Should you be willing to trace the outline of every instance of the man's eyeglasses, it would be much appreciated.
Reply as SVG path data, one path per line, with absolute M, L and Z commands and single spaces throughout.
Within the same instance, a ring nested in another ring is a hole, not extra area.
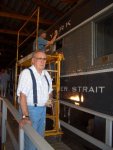
M 33 57 L 38 61 L 43 61 L 41 60 L 46 61 L 46 58 L 41 58 Z

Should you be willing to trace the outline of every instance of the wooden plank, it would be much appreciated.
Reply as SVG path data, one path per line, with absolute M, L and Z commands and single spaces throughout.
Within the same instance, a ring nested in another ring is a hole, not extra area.
M 41 0 L 32 0 L 37 4 L 39 4 L 37 5 L 45 8 L 49 10 L 57 15 L 61 17 L 63 14 L 63 13 L 60 9 L 60 11 L 56 9 L 57 8 L 52 6 L 46 2 L 42 2 Z
M 14 12 L 15 13 L 5 12 L 0 12 L 0 17 L 12 18 L 13 19 L 21 20 L 25 21 L 29 19 L 30 16 L 27 16 L 19 14 Z M 51 25 L 55 22 L 53 20 L 45 19 L 44 19 L 40 17 L 39 23 L 50 25 Z M 35 22 L 36 24 L 37 20 L 36 18 L 32 18 L 28 21 L 33 22 Z

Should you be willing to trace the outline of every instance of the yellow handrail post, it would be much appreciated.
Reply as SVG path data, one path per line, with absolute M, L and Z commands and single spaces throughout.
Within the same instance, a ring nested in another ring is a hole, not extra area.
M 36 50 L 38 50 L 38 35 L 39 23 L 39 16 L 40 8 L 38 6 L 37 12 L 38 10 L 37 15 L 37 21 L 36 34 Z

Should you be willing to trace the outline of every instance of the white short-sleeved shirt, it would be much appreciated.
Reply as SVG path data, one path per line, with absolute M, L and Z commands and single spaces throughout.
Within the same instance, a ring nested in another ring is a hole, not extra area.
M 48 99 L 49 99 L 49 95 L 52 91 L 52 80 L 49 74 L 46 70 L 43 70 L 41 75 L 39 74 L 34 66 L 31 66 L 30 68 L 33 72 L 36 80 L 37 86 L 37 96 L 38 102 L 37 106 L 44 106 Z M 29 69 L 24 69 L 21 73 L 19 77 L 19 79 L 17 91 L 17 96 L 19 97 L 21 92 L 26 95 L 27 101 L 27 105 L 30 106 L 34 106 L 33 99 L 33 85 L 31 75 Z M 47 80 L 46 80 L 44 75 L 46 75 L 47 78 L 49 82 L 49 87 L 48 86 Z M 49 90 L 47 89 L 49 88 Z

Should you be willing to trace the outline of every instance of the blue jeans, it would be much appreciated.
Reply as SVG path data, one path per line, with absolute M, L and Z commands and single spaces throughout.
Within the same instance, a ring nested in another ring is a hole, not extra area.
M 44 137 L 45 127 L 46 113 L 46 107 L 44 106 L 40 107 L 42 106 L 33 107 L 35 106 L 28 106 L 28 108 L 30 119 L 32 123 L 32 127 L 43 137 Z M 37 150 L 30 140 L 26 134 L 25 133 L 24 139 L 25 137 L 24 150 Z

